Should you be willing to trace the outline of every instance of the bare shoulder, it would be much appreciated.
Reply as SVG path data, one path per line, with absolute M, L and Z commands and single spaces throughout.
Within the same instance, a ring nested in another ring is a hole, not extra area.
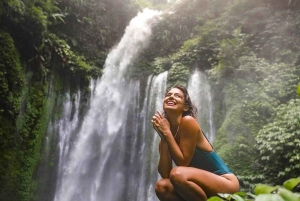
M 200 129 L 199 125 L 196 119 L 190 116 L 184 116 L 181 121 L 181 123 L 180 123 L 182 127 L 193 129 L 198 129 L 196 130 Z
M 196 119 L 191 116 L 188 115 L 181 118 L 183 119 L 181 121 L 184 123 L 197 123 Z

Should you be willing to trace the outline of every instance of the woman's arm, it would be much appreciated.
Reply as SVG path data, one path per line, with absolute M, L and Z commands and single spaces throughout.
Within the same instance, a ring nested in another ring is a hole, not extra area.
M 200 127 L 197 122 L 193 117 L 189 116 L 185 116 L 181 119 L 179 127 L 178 134 L 180 137 L 180 141 L 178 145 L 175 140 L 170 130 L 170 125 L 167 119 L 165 118 L 158 111 L 158 115 L 152 119 L 153 126 L 158 132 L 161 138 L 161 154 L 162 159 L 167 160 L 168 153 L 169 153 L 177 166 L 188 166 L 194 154 L 197 145 L 198 135 L 200 131 Z
M 186 117 L 183 117 L 179 126 L 178 136 L 179 134 L 180 136 L 180 141 L 179 146 L 176 142 L 172 135 L 164 135 L 164 138 L 168 146 L 169 153 L 170 153 L 176 165 L 181 166 L 188 166 L 194 154 L 197 143 L 198 134 L 200 130 L 200 128 L 197 122 L 193 117 L 189 116 L 184 116 Z
M 158 165 L 158 171 L 162 178 L 169 178 L 169 175 L 172 168 L 172 159 L 168 149 L 168 146 L 165 140 L 163 139 L 162 138 L 159 144 L 159 151 L 160 157 Z

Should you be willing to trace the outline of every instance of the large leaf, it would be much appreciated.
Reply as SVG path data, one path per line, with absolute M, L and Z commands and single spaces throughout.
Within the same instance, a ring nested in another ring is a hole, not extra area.
M 256 201 L 285 201 L 284 199 L 277 194 L 261 194 L 257 196 L 255 200 Z
M 300 197 L 288 190 L 284 189 L 279 189 L 279 192 L 278 192 L 281 197 L 286 201 L 300 201 Z
M 300 177 L 296 178 L 294 178 L 290 179 L 285 182 L 284 182 L 283 186 L 287 189 L 292 191 L 296 186 L 300 184 Z
M 225 194 L 219 193 L 218 195 L 226 200 L 231 200 L 242 201 L 246 200 L 243 198 L 248 194 L 243 192 L 242 192 L 238 192 L 234 194 Z
M 253 194 L 249 192 L 237 192 L 233 194 L 236 195 L 237 195 L 245 199 L 245 198 L 250 199 L 248 198 L 252 199 L 250 200 L 255 199 L 256 195 Z
M 265 194 L 269 194 L 275 191 L 280 187 L 278 186 L 276 186 L 274 187 L 263 184 L 260 184 L 256 186 L 254 190 L 254 191 L 256 195 Z
M 237 192 L 235 193 L 234 194 L 234 195 L 238 195 L 242 197 L 248 196 L 247 195 L 247 193 L 245 192 Z
M 206 201 L 223 201 L 223 199 L 219 197 L 215 196 L 211 197 Z
M 224 193 L 218 193 L 219 196 L 227 200 L 229 199 L 230 194 Z
M 232 198 L 237 201 L 244 201 L 244 200 L 241 196 L 234 194 L 235 195 L 231 195 L 231 199 Z

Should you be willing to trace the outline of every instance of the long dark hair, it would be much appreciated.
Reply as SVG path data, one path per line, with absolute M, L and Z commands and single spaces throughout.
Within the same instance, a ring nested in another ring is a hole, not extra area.
M 197 117 L 197 109 L 193 103 L 192 102 L 187 90 L 184 86 L 180 85 L 175 85 L 171 87 L 167 90 L 165 96 L 172 88 L 176 88 L 182 91 L 184 95 L 185 106 L 186 105 L 188 105 L 188 110 L 183 112 L 182 116 L 189 116 L 187 115 L 191 116 L 196 119 Z

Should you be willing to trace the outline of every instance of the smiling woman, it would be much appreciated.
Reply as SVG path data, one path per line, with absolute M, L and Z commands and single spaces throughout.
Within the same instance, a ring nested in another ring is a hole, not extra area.
M 164 115 L 158 111 L 152 118 L 152 123 L 154 128 L 158 133 L 161 139 L 159 146 L 159 151 L 160 157 L 158 167 L 158 171 L 162 178 L 157 182 L 155 190 L 158 198 L 162 201 L 170 200 L 175 201 L 182 201 L 186 200 L 191 201 L 197 201 L 204 200 L 219 193 L 233 193 L 239 191 L 239 183 L 236 177 L 214 151 L 211 145 L 202 132 L 200 127 L 196 120 L 196 116 L 197 110 L 193 104 L 186 89 L 181 86 L 175 86 L 168 90 L 163 101 L 163 105 Z M 172 160 L 178 167 L 173 167 Z

